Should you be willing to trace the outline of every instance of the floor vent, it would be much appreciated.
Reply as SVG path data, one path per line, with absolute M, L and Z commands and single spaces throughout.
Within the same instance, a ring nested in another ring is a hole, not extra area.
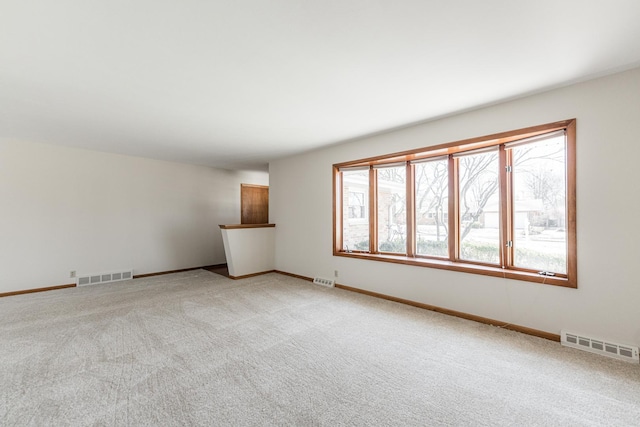
M 639 350 L 637 346 L 633 346 L 615 343 L 605 340 L 598 339 L 575 333 L 565 331 L 561 331 L 561 344 L 565 346 L 571 347 L 598 354 L 630 362 L 636 363 L 640 363 Z
M 98 284 L 114 282 L 119 281 L 128 280 L 133 278 L 133 268 L 128 270 L 107 273 L 79 275 L 76 282 L 77 286 L 93 285 Z
M 314 284 L 316 284 L 327 287 L 334 287 L 335 283 L 334 280 L 327 279 L 318 277 L 315 277 L 313 281 Z

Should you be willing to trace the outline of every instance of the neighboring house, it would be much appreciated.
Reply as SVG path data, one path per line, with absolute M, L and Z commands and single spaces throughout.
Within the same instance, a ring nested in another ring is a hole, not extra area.
M 348 235 L 344 236 L 346 245 L 351 249 L 367 250 L 369 235 L 369 197 L 368 176 L 364 174 L 350 176 L 349 181 L 344 187 L 342 198 L 346 208 L 343 215 L 343 221 L 348 227 L 349 231 Z M 406 230 L 406 216 L 405 189 L 404 184 L 385 180 L 378 180 L 378 222 L 385 229 L 381 231 L 381 241 L 401 239 Z
M 539 199 L 531 199 L 518 201 L 515 216 L 514 228 L 517 230 L 522 230 L 528 233 L 530 231 L 529 227 L 539 223 L 544 212 L 543 200 Z M 499 228 L 498 202 L 489 202 L 483 211 L 484 213 L 483 217 L 484 219 L 483 226 L 486 228 Z

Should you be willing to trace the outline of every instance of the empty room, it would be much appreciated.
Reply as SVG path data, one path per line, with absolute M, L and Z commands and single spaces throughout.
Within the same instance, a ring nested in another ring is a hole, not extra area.
M 640 5 L 636 0 L 484 1 L 215 1 L 158 1 L 0 0 L 0 426 L 168 425 L 237 426 L 640 425 L 640 282 L 637 274 L 639 193 L 634 176 L 640 154 Z

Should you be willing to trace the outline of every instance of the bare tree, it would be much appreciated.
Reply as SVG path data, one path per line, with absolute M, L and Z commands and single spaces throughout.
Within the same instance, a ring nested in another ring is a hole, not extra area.
M 436 224 L 436 240 L 440 242 L 440 229 L 444 227 L 444 239 L 446 239 L 448 234 L 448 228 L 447 223 L 443 220 L 444 204 L 448 197 L 448 170 L 445 162 L 434 162 L 432 167 L 421 167 L 417 168 L 418 174 L 416 178 L 418 189 L 417 212 L 422 212 L 424 213 L 434 211 L 434 220 Z
M 522 177 L 522 187 L 531 197 L 542 201 L 546 212 L 553 212 L 555 216 L 561 216 L 564 211 L 565 200 L 564 196 L 565 192 L 563 188 L 565 184 L 564 173 L 564 158 L 565 152 L 563 147 L 549 149 L 545 151 L 529 152 L 523 153 L 518 169 Z
M 482 214 L 487 203 L 495 193 L 499 185 L 497 164 L 498 154 L 494 152 L 467 156 L 460 158 L 459 168 L 461 175 L 459 178 L 460 186 L 459 195 L 461 206 L 461 213 L 460 218 L 467 220 L 460 237 L 460 241 L 463 241 L 470 232 L 474 223 L 478 222 Z
M 381 168 L 377 170 L 377 176 L 379 184 L 379 190 L 384 187 L 379 183 L 389 183 L 387 199 L 384 204 L 389 210 L 387 220 L 387 228 L 386 241 L 392 243 L 394 242 L 401 243 L 406 241 L 406 228 L 402 229 L 406 224 L 406 193 L 404 190 L 400 193 L 394 192 L 392 184 L 402 184 L 402 188 L 405 188 L 406 176 L 404 167 L 389 167 L 387 168 Z
M 465 219 L 466 224 L 461 235 L 461 242 L 470 232 L 473 224 L 479 220 L 487 203 L 495 193 L 498 187 L 498 173 L 497 162 L 498 154 L 496 152 L 476 155 L 464 156 L 459 159 L 461 175 L 459 179 L 460 184 L 461 218 Z M 448 228 L 446 222 L 442 221 L 443 213 L 449 211 L 445 203 L 448 198 L 448 171 L 445 162 L 441 162 L 439 166 L 419 168 L 419 173 L 416 179 L 421 190 L 416 204 L 419 212 L 435 212 L 437 240 L 440 241 L 440 226 L 444 228 L 445 232 L 444 239 L 448 237 Z

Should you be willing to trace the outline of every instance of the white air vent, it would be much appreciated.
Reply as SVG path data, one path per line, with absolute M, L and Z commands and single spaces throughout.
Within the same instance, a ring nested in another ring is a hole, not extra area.
M 318 277 L 315 277 L 313 281 L 314 284 L 316 284 L 327 287 L 334 287 L 334 280 L 327 279 Z
M 113 272 L 96 274 L 85 274 L 77 276 L 77 286 L 81 286 L 99 284 L 112 282 L 133 279 L 133 269 L 128 269 L 128 270 Z
M 598 339 L 571 332 L 561 331 L 561 341 L 562 345 L 575 348 L 594 353 L 634 363 L 640 363 L 638 347 L 615 343 L 605 340 Z

